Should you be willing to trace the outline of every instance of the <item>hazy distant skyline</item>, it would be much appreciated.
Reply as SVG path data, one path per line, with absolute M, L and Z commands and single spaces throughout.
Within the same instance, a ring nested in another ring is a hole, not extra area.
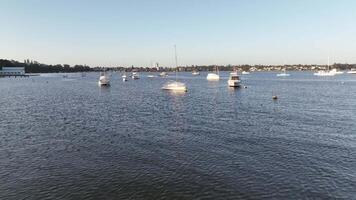
M 0 59 L 12 59 L 21 61 L 29 59 L 49 64 L 86 64 L 92 66 L 149 66 L 156 61 L 165 66 L 174 66 L 173 44 L 177 45 L 179 65 L 244 64 L 326 64 L 329 55 L 331 62 L 356 63 L 356 1 L 350 0 L 329 1 L 325 0 L 230 0 L 215 1 L 201 0 L 172 1 L 168 0 L 137 1 L 122 1 L 116 0 L 92 1 L 78 0 L 74 1 L 64 0 L 59 1 L 49 0 L 0 0 L 0 23 L 2 27 L 0 33 Z

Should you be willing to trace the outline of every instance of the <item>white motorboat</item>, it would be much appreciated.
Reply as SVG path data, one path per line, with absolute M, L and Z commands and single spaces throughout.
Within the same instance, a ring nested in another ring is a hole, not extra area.
M 243 75 L 249 75 L 251 73 L 247 71 L 243 71 L 242 74 Z
M 356 69 L 351 69 L 351 70 L 346 73 L 350 74 L 356 74 Z
M 200 75 L 199 71 L 193 71 L 192 74 L 193 75 L 195 76 Z
M 232 71 L 234 72 L 230 72 L 230 76 L 233 75 L 237 76 L 238 75 L 237 71 Z
M 153 75 L 150 75 L 152 74 L 146 76 L 149 78 L 153 78 L 157 76 Z
M 338 70 L 334 68 L 334 70 L 333 68 L 330 72 L 334 73 L 336 75 L 344 74 L 344 72 L 342 71 L 338 71 Z
M 277 74 L 278 77 L 287 77 L 291 75 L 284 72 L 282 73 Z
M 137 80 L 135 79 L 139 79 L 139 76 L 137 72 L 132 72 L 132 76 L 131 74 L 132 79 Z
M 185 84 L 177 81 L 177 73 L 178 65 L 176 49 L 176 45 L 174 45 L 175 58 L 176 70 L 175 75 L 176 80 L 172 82 L 172 81 L 169 82 L 165 84 L 162 88 L 163 90 L 167 90 L 175 92 L 186 92 L 187 90 L 187 88 Z
M 327 71 L 321 70 L 313 74 L 316 76 L 335 76 L 335 73 L 334 73 L 330 71 Z
M 109 78 L 106 74 L 105 72 L 101 72 L 100 75 L 99 80 L 98 82 L 99 86 L 109 86 L 110 84 Z
M 160 75 L 160 77 L 167 77 L 169 75 L 165 72 L 161 72 Z
M 229 74 L 231 75 L 230 76 L 228 82 L 228 86 L 231 87 L 238 87 L 240 86 L 240 82 L 241 82 L 240 78 L 237 73 L 238 72 L 233 72 Z
M 283 72 L 276 75 L 278 77 L 287 77 L 291 75 L 287 73 L 286 74 L 286 69 L 284 69 Z

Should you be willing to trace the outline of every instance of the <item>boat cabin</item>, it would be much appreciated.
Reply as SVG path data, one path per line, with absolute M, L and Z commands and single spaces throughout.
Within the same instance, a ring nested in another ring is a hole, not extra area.
M 230 75 L 230 80 L 240 80 L 240 77 L 236 75 L 232 75 L 231 77 Z

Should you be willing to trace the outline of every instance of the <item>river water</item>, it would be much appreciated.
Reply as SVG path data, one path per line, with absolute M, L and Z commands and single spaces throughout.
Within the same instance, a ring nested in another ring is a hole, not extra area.
M 248 88 L 232 89 L 227 86 L 227 72 L 222 72 L 220 82 L 207 82 L 205 72 L 195 78 L 189 73 L 179 73 L 178 78 L 188 86 L 188 93 L 172 93 L 161 90 L 162 84 L 175 77 L 161 78 L 147 78 L 145 73 L 141 73 L 141 79 L 122 82 L 119 73 L 111 73 L 111 87 L 99 88 L 97 82 L 99 73 L 88 73 L 83 77 L 79 74 L 70 74 L 64 79 L 61 74 L 49 74 L 28 78 L 0 78 L 0 199 L 190 199 L 356 199 L 356 76 L 346 74 L 333 77 L 314 77 L 311 72 L 292 72 L 290 77 L 278 77 L 272 72 L 258 72 L 242 76 L 242 84 Z M 277 101 L 272 100 L 272 94 L 279 97 Z

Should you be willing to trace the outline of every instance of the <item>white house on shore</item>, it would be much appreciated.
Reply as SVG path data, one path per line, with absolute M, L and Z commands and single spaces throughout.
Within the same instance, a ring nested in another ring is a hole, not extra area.
M 12 76 L 25 75 L 25 68 L 23 67 L 3 67 L 1 68 L 0 69 L 0 76 Z

